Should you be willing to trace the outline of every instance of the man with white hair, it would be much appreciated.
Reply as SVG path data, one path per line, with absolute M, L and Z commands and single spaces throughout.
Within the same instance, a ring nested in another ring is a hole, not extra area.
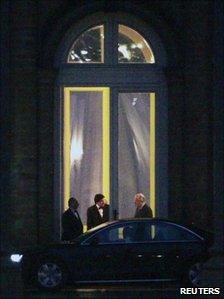
M 151 208 L 146 204 L 145 197 L 142 193 L 137 193 L 134 198 L 134 202 L 136 206 L 136 211 L 134 217 L 137 218 L 152 218 L 153 216 Z

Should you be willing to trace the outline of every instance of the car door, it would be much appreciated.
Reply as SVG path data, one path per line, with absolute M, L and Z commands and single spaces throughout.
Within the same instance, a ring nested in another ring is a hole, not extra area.
M 153 268 L 154 270 L 151 248 L 148 243 L 143 240 L 142 234 L 145 228 L 145 221 L 128 221 L 109 228 L 96 235 L 99 241 L 97 245 L 96 245 L 102 258 L 100 273 L 102 279 L 117 280 L 143 280 L 152 278 Z
M 170 280 L 175 279 L 176 274 L 181 266 L 181 261 L 180 257 L 182 253 L 182 245 L 178 244 L 178 242 L 170 242 L 169 240 L 170 234 L 163 237 L 163 233 L 167 233 L 164 230 L 164 226 L 159 223 L 161 222 L 155 222 L 155 223 L 151 220 L 142 220 L 137 222 L 138 223 L 134 241 L 133 242 L 131 247 L 130 245 L 127 255 L 129 260 L 129 264 L 133 271 L 129 275 L 130 279 L 141 280 Z M 171 271 L 172 267 L 174 270 Z
M 136 229 L 133 238 L 129 244 L 127 255 L 129 261 L 130 269 L 128 276 L 131 279 L 144 281 L 145 280 L 150 280 L 156 277 L 155 273 L 157 270 L 158 264 L 156 258 L 158 254 L 158 250 L 151 241 L 151 226 L 151 222 L 145 219 L 141 219 L 136 222 Z
M 186 230 L 174 224 L 164 221 L 157 220 L 159 221 L 149 222 L 146 226 L 146 231 L 150 236 L 150 240 L 148 241 L 150 249 L 149 249 L 151 260 L 150 265 L 145 260 L 145 265 L 152 267 L 151 272 L 151 277 L 154 279 L 174 280 L 180 278 L 180 276 L 184 270 L 185 263 L 186 265 L 189 248 L 195 252 L 195 246 L 197 246 L 197 237 L 196 237 Z
M 136 278 L 140 268 L 141 260 L 141 256 L 138 256 L 138 249 L 137 251 L 138 243 L 133 239 L 133 235 L 137 228 L 137 222 L 127 222 L 114 225 L 101 230 L 91 237 L 82 245 L 82 249 L 79 257 L 82 261 L 82 274 L 83 280 L 128 280 Z
M 181 248 L 175 238 L 171 241 L 169 233 L 167 228 L 162 221 L 152 222 L 148 223 L 146 227 L 146 231 L 150 236 L 148 243 L 150 248 L 151 265 L 152 263 L 153 267 L 151 270 L 151 279 L 159 279 L 164 280 L 175 279 L 176 273 L 180 266 L 180 262 Z

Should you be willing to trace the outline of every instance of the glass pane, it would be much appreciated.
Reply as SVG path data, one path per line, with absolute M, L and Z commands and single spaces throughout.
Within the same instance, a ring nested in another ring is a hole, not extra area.
M 99 244 L 108 243 L 126 243 L 137 242 L 138 240 L 137 236 L 138 232 L 138 224 L 136 223 L 131 223 L 127 224 L 123 224 L 118 226 L 103 230 L 97 234 L 92 238 L 96 237 Z
M 103 147 L 102 136 L 103 132 L 102 123 L 102 106 L 103 94 L 100 90 L 99 92 L 93 91 L 79 92 L 75 91 L 71 92 L 70 103 L 70 121 L 71 131 L 70 154 L 70 196 L 73 196 L 77 198 L 80 204 L 79 209 L 81 218 L 84 224 L 86 223 L 86 212 L 88 207 L 94 204 L 94 195 L 97 193 L 102 193 L 102 155 Z
M 120 93 L 118 99 L 118 158 L 118 198 L 119 218 L 133 217 L 135 213 L 135 207 L 133 199 L 135 194 L 140 192 L 144 194 L 146 198 L 147 204 L 149 204 L 150 176 L 149 164 L 150 158 L 150 93 Z
M 139 33 L 132 29 L 128 27 L 123 25 L 119 25 L 118 46 L 118 62 L 121 63 L 155 63 L 155 61 L 153 53 L 148 43 L 147 42 Z
M 104 28 L 102 24 L 101 26 L 97 26 L 86 31 L 78 37 L 78 38 L 72 46 L 69 52 L 68 58 L 68 62 L 71 63 L 102 63 L 104 60 Z
M 157 224 L 149 225 L 146 230 L 147 234 L 151 236 L 151 241 L 176 241 L 193 240 L 197 240 L 197 237 L 188 231 L 174 225 L 166 223 L 159 223 L 161 224 Z

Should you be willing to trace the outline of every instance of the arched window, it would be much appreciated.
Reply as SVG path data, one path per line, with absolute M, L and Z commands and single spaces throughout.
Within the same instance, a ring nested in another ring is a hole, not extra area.
M 69 52 L 68 59 L 68 63 L 103 63 L 104 61 L 104 26 L 100 25 L 89 29 L 80 35 L 76 40 L 72 46 Z
M 149 44 L 138 32 L 127 26 L 119 24 L 118 29 L 118 62 L 121 63 L 155 63 L 155 61 L 153 53 L 149 45 Z
M 167 120 L 166 86 L 163 71 L 166 59 L 162 44 L 159 38 L 149 26 L 130 16 L 106 15 L 85 19 L 69 31 L 59 48 L 56 61 L 60 68 L 58 79 L 58 88 L 61 99 L 58 111 L 61 127 L 57 140 L 61 140 L 60 150 L 56 154 L 56 162 L 60 158 L 61 163 L 57 162 L 60 170 L 56 177 L 56 187 L 62 206 L 62 210 L 67 207 L 67 201 L 70 196 L 76 196 L 79 202 L 82 219 L 86 224 L 86 210 L 92 204 L 95 193 L 103 193 L 111 206 L 111 218 L 115 212 L 119 218 L 132 217 L 135 210 L 133 199 L 134 195 L 139 192 L 144 193 L 155 216 L 167 216 Z
M 100 25 L 91 28 L 87 30 L 78 37 L 73 44 L 69 52 L 68 59 L 68 63 L 104 63 L 104 25 Z M 127 26 L 119 24 L 118 29 L 118 63 L 155 63 L 154 55 L 148 43 L 138 32 Z

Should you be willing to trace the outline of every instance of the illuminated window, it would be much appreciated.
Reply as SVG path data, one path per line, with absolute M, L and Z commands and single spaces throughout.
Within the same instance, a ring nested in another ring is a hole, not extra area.
M 143 37 L 143 36 L 133 29 L 124 25 L 118 25 L 118 49 L 116 54 L 118 58 L 118 63 L 155 63 L 154 55 L 151 48 L 149 44 Z M 100 25 L 91 28 L 80 35 L 73 44 L 69 51 L 68 59 L 68 63 L 104 63 L 104 25 Z M 116 34 L 112 33 L 112 38 Z
M 69 63 L 100 63 L 104 62 L 104 28 L 102 24 L 101 26 L 97 26 L 90 29 L 81 34 L 74 43 L 69 51 L 68 60 Z
M 119 25 L 118 46 L 118 59 L 119 63 L 155 63 L 155 61 L 154 56 L 150 47 L 146 40 L 136 31 L 132 29 L 129 27 L 123 25 Z
M 81 87 L 68 87 L 63 91 L 65 92 L 64 109 L 64 138 L 63 136 L 64 145 L 64 207 L 67 207 L 67 202 L 69 197 L 74 196 L 79 200 L 79 211 L 84 224 L 86 223 L 86 213 L 87 209 L 93 202 L 94 195 L 98 193 L 103 193 L 108 200 L 109 196 L 109 137 L 107 138 L 109 134 L 109 117 L 108 113 L 109 105 L 109 89 L 105 88 L 89 87 L 85 88 Z
M 140 192 L 145 195 L 146 201 L 153 211 L 153 216 L 167 217 L 167 118 L 166 87 L 163 70 L 166 65 L 166 56 L 162 43 L 153 29 L 134 17 L 126 15 L 122 16 L 113 14 L 99 14 L 84 19 L 67 32 L 67 38 L 63 40 L 58 50 L 58 59 L 60 63 L 60 71 L 58 81 L 60 87 L 58 95 L 62 102 L 58 101 L 58 114 L 61 119 L 60 128 L 57 132 L 60 146 L 56 158 L 61 157 L 55 176 L 56 185 L 55 189 L 60 203 L 60 211 L 64 211 L 67 207 L 69 197 L 76 197 L 79 202 L 79 213 L 85 227 L 87 220 L 87 208 L 94 204 L 94 197 L 96 193 L 102 193 L 110 207 L 110 219 L 134 217 L 136 207 L 133 200 L 135 194 Z M 123 231 L 119 229 L 113 237 L 122 238 Z

